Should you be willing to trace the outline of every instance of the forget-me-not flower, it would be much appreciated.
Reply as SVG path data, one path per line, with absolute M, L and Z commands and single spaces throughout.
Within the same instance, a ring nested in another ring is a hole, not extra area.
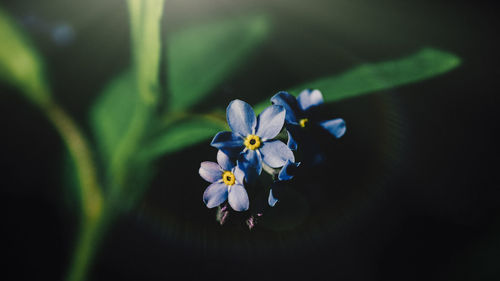
M 219 150 L 217 156 L 217 163 L 208 161 L 202 162 L 200 166 L 199 173 L 202 178 L 211 183 L 206 189 L 203 195 L 203 200 L 207 207 L 212 208 L 218 206 L 228 200 L 230 206 L 236 211 L 246 211 L 249 207 L 249 200 L 248 195 L 243 185 L 244 174 L 225 153 Z
M 290 180 L 294 177 L 296 172 L 295 170 L 299 167 L 300 163 L 294 163 L 290 161 L 286 161 L 288 162 L 283 166 L 278 175 L 278 181 L 273 184 L 274 185 L 278 184 L 282 182 Z M 278 201 L 278 200 L 273 193 L 273 189 L 272 188 L 269 190 L 268 203 L 272 208 Z
M 219 132 L 212 141 L 211 145 L 229 154 L 238 156 L 238 165 L 244 170 L 247 181 L 255 176 L 260 174 L 262 170 L 262 162 L 273 168 L 282 167 L 289 160 L 294 162 L 294 156 L 289 147 L 279 140 L 273 140 L 280 132 L 284 124 L 286 114 L 284 106 L 278 105 L 272 105 L 267 107 L 257 118 L 251 106 L 245 102 L 240 100 L 234 100 L 229 105 L 226 112 L 227 120 L 232 132 Z
M 306 89 L 301 92 L 297 98 L 284 91 L 279 92 L 271 98 L 271 102 L 276 105 L 280 105 L 284 107 L 286 111 L 286 125 L 289 132 L 288 146 L 294 150 L 298 147 L 293 135 L 300 131 L 300 129 L 308 127 L 311 123 L 316 124 L 327 130 L 332 135 L 338 138 L 344 135 L 346 128 L 345 122 L 343 119 L 339 118 L 328 120 L 315 120 L 312 111 L 318 106 L 324 102 L 322 94 L 319 90 L 314 90 Z

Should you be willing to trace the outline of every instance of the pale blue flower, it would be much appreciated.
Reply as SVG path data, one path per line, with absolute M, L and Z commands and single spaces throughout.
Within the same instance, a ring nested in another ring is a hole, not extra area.
M 212 141 L 211 145 L 238 159 L 238 165 L 245 173 L 246 179 L 253 178 L 261 173 L 262 169 L 262 162 L 273 168 L 278 168 L 283 166 L 289 160 L 293 162 L 294 158 L 293 152 L 282 142 L 278 140 L 273 140 L 279 133 L 283 127 L 286 113 L 284 108 L 279 105 L 272 105 L 267 107 L 257 118 L 251 106 L 245 102 L 240 100 L 233 100 L 227 108 L 227 120 L 232 132 L 221 132 L 216 135 Z
M 199 173 L 202 178 L 211 183 L 206 189 L 203 195 L 203 200 L 207 207 L 210 208 L 216 207 L 228 200 L 230 206 L 236 211 L 246 211 L 249 207 L 249 202 L 248 195 L 243 185 L 244 175 L 243 171 L 237 167 L 225 153 L 219 150 L 217 156 L 217 163 L 206 161 L 201 163 Z

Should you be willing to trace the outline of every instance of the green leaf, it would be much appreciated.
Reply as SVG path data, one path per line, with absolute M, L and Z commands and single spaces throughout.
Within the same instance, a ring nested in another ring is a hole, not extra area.
M 225 121 L 205 116 L 206 117 L 197 117 L 182 121 L 178 123 L 175 123 L 163 130 L 164 132 L 155 138 L 149 143 L 145 145 L 143 150 L 140 155 L 147 158 L 152 158 L 164 155 L 178 151 L 189 146 L 194 145 L 202 141 L 210 138 L 220 131 L 227 130 L 225 123 Z
M 104 160 L 109 161 L 117 148 L 117 145 L 121 142 L 129 127 L 139 99 L 139 97 L 136 93 L 136 80 L 131 71 L 126 71 L 111 81 L 104 89 L 95 103 L 92 107 L 90 113 L 90 121 L 97 144 L 99 150 Z
M 307 88 L 320 89 L 326 102 L 332 102 L 373 92 L 427 79 L 451 70 L 460 64 L 460 59 L 452 54 L 434 49 L 423 49 L 415 54 L 401 59 L 385 62 L 361 65 L 339 75 L 314 81 L 292 89 L 291 94 L 297 94 L 303 89 Z M 151 157 L 170 153 L 213 137 L 217 132 L 228 129 L 221 118 L 218 122 L 206 119 L 197 119 L 174 125 L 165 129 L 165 133 L 152 141 L 142 153 Z M 270 104 L 269 100 L 254 106 L 255 113 L 259 113 Z
M 319 89 L 322 93 L 326 102 L 333 102 L 399 86 L 410 83 L 416 82 L 436 76 L 447 72 L 459 66 L 461 62 L 460 58 L 450 53 L 430 48 L 426 48 L 405 58 L 384 62 L 360 65 L 339 75 L 331 76 L 313 81 L 294 88 L 288 92 L 297 95 L 302 90 L 307 88 L 314 89 Z M 270 101 L 266 101 L 259 104 L 255 107 L 255 111 L 259 112 L 269 105 Z
M 50 92 L 46 81 L 42 59 L 25 34 L 15 22 L 4 10 L 0 8 L 0 79 L 18 88 L 28 99 L 36 104 L 46 104 L 50 99 Z
M 107 125 L 112 126 L 113 122 L 120 124 L 111 137 L 105 140 L 106 152 L 111 150 L 109 164 L 109 171 L 112 193 L 118 196 L 125 187 L 131 174 L 133 162 L 137 152 L 152 120 L 159 93 L 159 64 L 161 49 L 160 31 L 164 0 L 127 0 L 131 26 L 132 60 L 132 74 L 129 79 L 135 81 L 127 86 L 131 86 L 126 93 L 122 94 L 128 101 L 124 101 L 127 112 L 120 109 L 112 110 L 115 114 Z M 117 100 L 121 99 L 119 92 L 113 100 Z M 105 109 L 100 116 L 108 114 Z M 123 81 L 121 85 L 128 85 Z M 110 105 L 118 107 L 115 103 Z M 114 139 L 115 135 L 120 137 Z M 124 120 L 119 120 L 120 116 Z M 136 98 L 131 96 L 135 94 Z
M 140 0 L 128 0 L 129 10 L 131 25 L 133 58 L 136 71 L 136 76 L 138 83 L 138 92 L 143 100 L 148 104 L 152 104 L 156 102 L 159 89 L 158 82 L 161 47 L 160 31 L 161 25 L 160 23 L 163 11 L 164 0 L 150 0 L 146 1 Z
M 106 86 L 92 107 L 90 113 L 90 122 L 101 160 L 107 172 L 107 177 L 112 177 L 112 160 L 118 152 L 119 144 L 121 144 L 133 125 L 134 119 L 134 114 L 142 108 L 140 101 L 141 97 L 137 94 L 136 80 L 133 72 L 130 69 L 117 76 Z M 153 174 L 152 162 L 148 159 L 143 158 L 139 159 L 136 151 L 126 159 L 127 170 L 134 171 L 127 174 L 127 180 L 119 188 L 121 191 L 113 196 L 118 196 L 120 203 L 119 208 L 126 209 L 131 208 L 145 190 Z
M 245 17 L 220 21 L 196 26 L 170 35 L 167 44 L 167 63 L 168 67 L 167 76 L 168 89 L 170 93 L 169 107 L 170 111 L 181 111 L 198 102 L 234 71 L 265 38 L 269 34 L 270 26 L 268 18 L 261 15 L 254 15 Z

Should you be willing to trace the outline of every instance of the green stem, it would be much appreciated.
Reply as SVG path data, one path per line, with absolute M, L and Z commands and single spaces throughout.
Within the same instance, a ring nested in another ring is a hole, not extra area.
M 117 216 L 116 203 L 124 194 L 123 189 L 127 182 L 127 177 L 130 170 L 130 163 L 144 135 L 153 113 L 158 93 L 158 74 L 160 43 L 160 30 L 159 25 L 162 12 L 163 0 L 128 0 L 132 29 L 132 45 L 134 61 L 135 77 L 137 81 L 137 92 L 141 98 L 133 114 L 132 122 L 124 136 L 111 160 L 110 169 L 110 193 L 106 198 L 106 205 L 103 207 L 103 198 L 97 185 L 94 169 L 88 169 L 93 165 L 85 165 L 85 169 L 79 169 L 79 178 L 82 185 L 90 188 L 82 188 L 82 199 L 84 210 L 72 264 L 67 277 L 67 281 L 82 281 L 86 280 L 92 260 L 109 224 Z M 91 164 L 90 157 L 85 158 L 89 153 L 88 147 L 80 136 L 79 131 L 70 119 L 57 107 L 50 107 L 49 116 L 65 135 L 68 139 L 67 143 L 70 151 L 86 164 Z
M 51 100 L 40 104 L 41 107 L 58 132 L 61 136 L 75 164 L 77 173 L 78 181 L 80 184 L 80 193 L 82 213 L 79 234 L 67 278 L 70 281 L 82 281 L 86 279 L 86 274 L 93 258 L 97 242 L 100 236 L 100 229 L 102 225 L 103 217 L 103 199 L 100 187 L 98 181 L 94 163 L 92 159 L 90 148 L 83 134 L 71 117 L 57 104 Z
M 80 185 L 80 191 L 82 211 L 85 217 L 92 218 L 99 216 L 101 212 L 103 200 L 91 152 L 90 148 L 83 134 L 71 117 L 58 105 L 54 101 L 50 101 L 42 105 L 42 108 L 61 136 L 75 164 L 78 178 Z
M 79 236 L 78 236 L 75 250 L 73 256 L 73 260 L 68 272 L 66 279 L 68 281 L 82 281 L 87 280 L 88 275 L 92 262 L 92 260 L 95 255 L 99 245 L 106 230 L 106 221 L 110 218 L 102 213 L 100 215 L 95 217 L 82 219 L 81 223 Z

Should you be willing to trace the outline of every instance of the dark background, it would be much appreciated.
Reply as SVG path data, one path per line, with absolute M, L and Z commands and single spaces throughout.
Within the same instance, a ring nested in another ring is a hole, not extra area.
M 495 8 L 484 3 L 449 1 L 246 1 L 239 3 L 218 0 L 207 4 L 202 1 L 166 1 L 165 32 L 207 20 L 254 11 L 265 11 L 273 17 L 274 28 L 271 37 L 240 70 L 213 92 L 213 99 L 196 108 L 224 107 L 230 99 L 241 98 L 253 103 L 282 90 L 320 76 L 338 73 L 362 62 L 376 62 L 402 57 L 428 46 L 451 52 L 462 58 L 462 65 L 451 72 L 422 82 L 329 105 L 328 110 L 347 121 L 347 133 L 340 141 L 325 140 L 321 142 L 327 160 L 322 166 L 301 172 L 276 208 L 266 212 L 251 232 L 243 223 L 249 214 L 232 214 L 222 228 L 214 219 L 215 212 L 204 207 L 201 197 L 207 184 L 196 174 L 200 162 L 214 159 L 216 152 L 207 142 L 159 160 L 151 187 L 135 209 L 119 218 L 103 241 L 91 274 L 91 280 L 144 280 L 193 279 L 245 280 L 262 278 L 364 280 L 500 280 L 500 197 L 498 169 L 498 72 L 497 22 Z M 7 280 L 61 280 L 69 262 L 78 220 L 62 181 L 64 148 L 59 136 L 39 111 L 20 97 L 14 89 L 2 84 L 0 108 L 2 196 L 2 252 Z M 106 82 L 129 64 L 129 42 L 126 5 L 121 1 L 23 1 L 2 2 L 5 8 L 20 21 L 32 14 L 46 21 L 67 23 L 74 27 L 75 39 L 68 44 L 56 45 L 43 29 L 27 25 L 28 32 L 46 59 L 55 96 L 89 133 L 87 113 L 93 101 Z

